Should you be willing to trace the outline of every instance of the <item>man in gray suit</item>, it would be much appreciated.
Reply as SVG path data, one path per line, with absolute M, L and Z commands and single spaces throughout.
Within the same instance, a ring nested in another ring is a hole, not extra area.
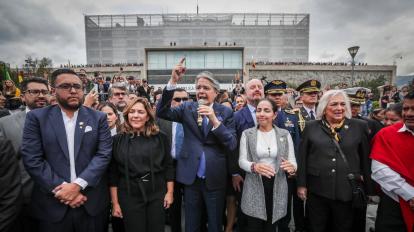
M 21 226 L 20 231 L 34 231 L 35 226 L 33 221 L 28 214 L 28 206 L 30 202 L 31 192 L 33 184 L 22 163 L 19 152 L 22 140 L 22 135 L 27 112 L 39 108 L 45 107 L 48 103 L 49 93 L 48 82 L 42 78 L 28 78 L 23 81 L 20 86 L 22 92 L 21 97 L 26 106 L 25 110 L 16 113 L 2 118 L 0 118 L 0 138 L 10 140 L 17 155 L 18 154 L 21 176 L 23 200 L 23 207 L 18 218 L 19 222 L 18 225 Z

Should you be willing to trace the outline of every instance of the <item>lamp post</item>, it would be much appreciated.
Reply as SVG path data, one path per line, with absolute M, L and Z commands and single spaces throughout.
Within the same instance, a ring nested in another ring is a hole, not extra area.
M 355 61 L 354 59 L 359 49 L 359 46 L 352 46 L 354 47 L 349 47 L 348 50 L 352 58 L 352 62 L 351 64 L 352 68 L 351 75 L 351 86 L 355 85 L 354 84 L 354 73 Z

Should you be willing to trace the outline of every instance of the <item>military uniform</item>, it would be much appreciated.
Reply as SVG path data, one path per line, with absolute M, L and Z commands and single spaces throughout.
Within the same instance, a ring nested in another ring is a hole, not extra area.
M 304 82 L 295 89 L 301 93 L 310 93 L 315 92 L 319 93 L 320 92 L 321 84 L 319 81 L 315 80 L 309 80 Z M 298 114 L 300 132 L 301 131 L 302 133 L 305 127 L 305 122 L 308 121 L 315 120 L 316 118 L 316 111 L 315 111 L 312 119 L 312 115 L 309 115 L 307 111 L 303 105 L 298 111 L 297 116 Z M 315 108 L 316 110 L 316 105 Z
M 364 104 L 365 104 L 365 99 L 367 92 L 368 91 L 364 88 L 360 87 L 353 87 L 355 88 L 350 88 L 343 90 L 347 93 L 350 100 L 351 105 L 356 105 L 360 106 Z M 377 121 L 364 117 L 359 113 L 359 114 L 354 117 L 353 118 L 362 120 L 367 122 L 368 123 L 369 133 L 369 140 L 371 140 L 379 130 L 383 128 L 383 125 Z
M 277 223 L 278 231 L 282 232 L 286 232 L 290 231 L 289 225 L 291 218 L 291 213 L 290 211 L 293 197 L 293 213 L 295 224 L 297 231 L 301 231 L 304 230 L 304 218 L 303 211 L 304 213 L 303 203 L 297 196 L 296 191 L 297 187 L 296 182 L 296 178 L 288 178 L 288 212 L 286 216 L 280 219 Z M 288 130 L 292 138 L 294 144 L 295 154 L 296 156 L 298 153 L 298 149 L 300 141 L 300 137 L 299 120 L 296 111 L 289 109 L 281 109 L 277 112 L 277 116 L 273 123 L 278 127 Z M 285 94 L 287 86 L 285 82 L 281 80 L 275 80 L 265 85 L 264 90 L 266 94 Z
M 361 105 L 365 104 L 365 97 L 367 93 L 367 89 L 360 87 L 349 88 L 344 90 L 347 94 L 349 98 L 351 106 L 357 106 L 361 107 Z M 368 140 L 369 142 L 382 127 L 380 123 L 374 120 L 363 117 L 359 114 L 353 117 L 354 119 L 358 119 L 367 123 L 368 125 Z M 354 224 L 353 230 L 356 231 L 361 231 L 361 232 L 365 230 L 366 218 L 366 209 L 367 208 L 354 212 L 354 220 L 358 223 Z M 370 187 L 373 189 L 375 188 L 375 183 L 372 182 Z

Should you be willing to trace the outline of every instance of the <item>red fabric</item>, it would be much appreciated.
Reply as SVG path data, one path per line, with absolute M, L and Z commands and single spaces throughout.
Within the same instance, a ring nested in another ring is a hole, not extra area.
M 409 132 L 399 132 L 397 131 L 403 127 L 403 123 L 398 123 L 391 126 L 384 128 L 376 134 L 373 140 L 373 144 L 371 152 L 371 158 L 380 162 L 386 165 L 399 174 L 412 186 L 414 186 L 414 136 Z M 414 222 L 414 213 L 409 206 L 409 203 L 400 197 L 400 205 L 407 228 L 408 232 L 413 232 Z

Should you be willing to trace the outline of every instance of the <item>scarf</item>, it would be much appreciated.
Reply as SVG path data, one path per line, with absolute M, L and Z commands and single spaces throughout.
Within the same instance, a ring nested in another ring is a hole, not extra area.
M 339 134 L 339 133 L 342 128 L 345 121 L 345 119 L 340 122 L 337 126 L 332 126 L 327 122 L 325 118 L 322 120 L 322 124 L 327 128 L 334 139 L 338 142 L 340 142 L 341 138 Z

